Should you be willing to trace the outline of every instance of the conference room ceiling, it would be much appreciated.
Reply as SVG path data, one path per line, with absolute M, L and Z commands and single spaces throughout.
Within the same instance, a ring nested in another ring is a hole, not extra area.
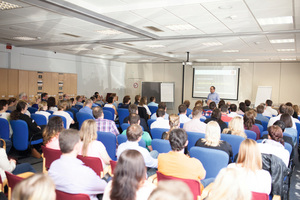
M 294 62 L 300 60 L 300 0 L 8 0 L 0 1 L 0 30 L 0 43 L 29 48 L 47 50 L 59 53 L 66 53 L 100 58 L 125 62 L 179 62 L 186 61 L 187 56 L 186 52 L 190 52 L 190 61 L 195 62 Z M 14 4 L 19 8 L 9 9 L 7 3 Z

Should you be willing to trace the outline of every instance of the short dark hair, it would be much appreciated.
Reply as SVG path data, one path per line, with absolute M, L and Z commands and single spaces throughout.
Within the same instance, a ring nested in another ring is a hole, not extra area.
M 264 106 L 262 105 L 258 105 L 256 109 L 257 111 L 257 113 L 262 114 L 264 111 Z
M 59 143 L 60 149 L 62 153 L 69 153 L 73 151 L 75 146 L 80 140 L 80 138 L 79 131 L 74 129 L 64 129 L 59 135 Z
M 224 104 L 225 106 L 225 101 L 224 100 L 220 100 L 218 104 L 218 108 L 221 108 Z
M 182 103 L 185 104 L 187 107 L 188 109 L 190 105 L 190 101 L 188 100 L 186 100 Z
M 138 109 L 137 105 L 135 104 L 130 104 L 128 108 L 130 114 L 131 113 L 136 113 L 136 112 Z
M 277 141 L 275 142 L 279 142 L 284 146 L 283 134 L 282 130 L 279 126 L 275 125 L 271 125 L 273 126 L 268 127 L 268 134 L 272 140 Z
M 221 112 L 227 112 L 228 110 L 228 106 L 224 105 L 222 105 L 221 108 Z
M 163 117 L 165 114 L 165 110 L 161 108 L 158 108 L 156 112 L 157 117 Z
M 41 99 L 45 98 L 44 97 L 48 95 L 48 93 L 42 93 L 41 95 Z
M 171 147 L 173 151 L 179 151 L 185 148 L 185 146 L 187 139 L 187 134 L 184 129 L 172 129 L 169 135 L 169 139 Z
M 92 108 L 92 112 L 95 119 L 97 119 L 102 116 L 103 112 L 103 109 L 99 106 L 95 106 L 97 107 Z
M 135 102 L 138 102 L 140 100 L 141 96 L 140 95 L 136 95 L 135 98 Z
M 107 102 L 109 103 L 113 103 L 114 96 L 113 98 L 113 96 L 109 96 L 111 97 L 108 97 Z
M 292 119 L 290 115 L 287 113 L 285 113 L 280 116 L 280 120 L 284 122 L 286 128 L 291 128 L 293 125 Z
M 143 133 L 143 131 L 140 125 L 136 124 L 134 124 L 130 125 L 127 129 L 127 132 L 126 133 L 128 141 L 137 141 L 139 137 L 141 137 Z
M 251 101 L 247 99 L 246 101 L 245 99 L 245 103 L 248 108 L 251 104 Z
M 48 109 L 50 109 L 50 107 L 55 107 L 56 105 L 56 101 L 55 97 L 49 97 L 47 101 Z
M 211 86 L 214 90 L 215 90 L 215 86 Z
M 285 104 L 281 104 L 279 107 L 279 111 L 281 114 L 286 113 L 287 109 L 287 106 Z
M 239 105 L 239 109 L 244 112 L 246 112 L 246 104 L 244 102 L 240 102 Z
M 280 120 L 278 120 L 272 125 L 276 125 L 279 126 L 282 130 L 282 132 L 284 132 L 286 127 L 284 122 Z
M 77 96 L 76 97 L 76 101 L 77 101 L 82 97 L 79 95 Z
M 8 104 L 10 104 L 14 102 L 16 102 L 17 99 L 14 97 L 12 97 L 8 99 Z
M 161 108 L 165 110 L 166 108 L 166 104 L 164 102 L 160 102 L 158 105 L 158 109 Z
M 140 121 L 140 116 L 138 114 L 132 113 L 129 115 L 129 119 L 128 119 L 130 123 L 130 125 L 134 124 L 138 124 L 139 119 Z
M 180 114 L 185 113 L 187 109 L 187 106 L 184 104 L 182 104 L 178 106 L 178 110 Z
M 267 101 L 266 99 L 266 105 L 268 106 L 272 106 L 272 102 L 273 104 L 272 100 L 268 99 Z
M 131 99 L 129 95 L 125 95 L 127 96 L 124 96 L 123 100 L 123 104 L 130 102 L 128 101 L 131 100 Z
M 1 99 L 0 102 L 0 110 L 3 110 L 6 105 L 8 105 L 8 101 L 4 99 Z
M 155 99 L 155 97 L 153 96 L 150 97 L 150 102 L 154 101 Z
M 202 114 L 203 108 L 201 106 L 197 106 L 193 108 L 192 114 L 193 116 L 197 116 L 198 114 Z
M 288 102 L 284 105 L 292 107 L 294 105 L 290 102 Z
M 209 109 L 212 110 L 214 110 L 216 108 L 216 104 L 213 100 L 209 105 Z
M 221 120 L 221 115 L 222 117 L 221 111 L 218 109 L 216 108 L 212 111 L 211 118 L 214 118 L 218 120 Z
M 232 112 L 236 112 L 237 111 L 237 107 L 236 104 L 231 104 L 230 107 L 230 111 Z

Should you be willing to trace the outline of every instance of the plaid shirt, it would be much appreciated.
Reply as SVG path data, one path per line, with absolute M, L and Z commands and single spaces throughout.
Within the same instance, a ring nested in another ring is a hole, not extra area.
M 110 132 L 116 135 L 116 136 L 120 134 L 115 124 L 115 122 L 110 120 L 98 118 L 99 119 L 95 119 L 97 127 L 97 131 L 106 132 Z

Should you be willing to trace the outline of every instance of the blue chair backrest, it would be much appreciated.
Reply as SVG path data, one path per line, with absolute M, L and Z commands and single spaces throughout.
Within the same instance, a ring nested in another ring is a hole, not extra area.
M 268 135 L 268 131 L 264 131 L 262 132 L 261 133 L 261 139 L 263 135 Z
M 264 131 L 264 127 L 263 126 L 259 124 L 255 124 L 257 127 L 258 125 L 258 127 L 260 131 L 260 133 Z
M 257 136 L 255 132 L 250 130 L 245 130 L 245 132 L 247 136 L 247 138 L 251 139 L 256 140 L 256 136 Z
M 130 125 L 131 124 L 126 123 L 122 123 L 121 126 L 122 131 L 126 130 Z
M 155 119 L 149 119 L 148 118 L 147 123 L 150 130 L 151 124 L 155 121 L 157 120 Z
M 194 145 L 195 147 L 196 142 L 201 138 L 205 138 L 205 134 L 204 133 L 192 132 L 187 132 L 188 140 L 189 141 L 188 144 L 188 150 L 190 150 Z
M 104 119 L 106 119 L 114 121 L 114 115 L 111 114 L 111 112 L 103 109 Z
M 118 106 L 119 109 L 121 107 L 123 103 L 119 103 Z
M 284 145 L 285 149 L 288 150 L 290 155 L 291 155 L 292 149 L 292 147 L 289 143 L 285 142 Z
M 0 118 L 0 138 L 10 140 L 9 138 L 9 134 L 10 130 L 9 127 L 9 123 L 6 119 L 2 118 Z
M 13 112 L 10 110 L 5 111 L 8 113 L 9 113 Z
M 187 109 L 187 113 L 186 114 L 188 118 L 192 113 L 192 110 L 188 108 Z
M 233 159 L 239 151 L 239 148 L 242 141 L 246 139 L 240 136 L 228 134 L 221 134 L 221 140 L 228 142 L 232 147 L 233 155 Z
M 127 141 L 127 136 L 122 134 L 121 134 L 117 136 L 117 140 L 119 145 Z M 144 140 L 142 138 L 139 142 L 139 146 L 140 146 L 144 148 L 146 148 L 146 144 Z
M 153 139 L 151 143 L 151 145 L 153 149 L 153 150 L 157 150 L 160 153 L 167 153 L 172 150 L 170 144 L 169 140 L 159 139 Z
M 49 113 L 52 115 L 54 112 L 49 110 L 45 111 Z
M 11 120 L 10 122 L 13 130 L 13 145 L 15 149 L 19 151 L 23 151 L 27 150 L 29 146 L 28 137 L 29 137 L 28 126 L 26 122 L 22 120 Z
M 119 118 L 119 123 L 122 124 L 124 123 L 124 119 L 128 116 L 129 116 L 129 112 L 128 109 L 122 108 L 121 108 L 117 109 L 117 110 Z
M 74 116 L 72 112 L 70 111 L 64 111 L 66 112 L 70 115 L 73 120 L 74 120 Z
M 266 131 L 267 130 L 268 122 L 264 121 L 261 121 L 263 127 L 263 131 Z
M 227 126 L 228 128 L 229 122 L 225 122 L 225 123 Z
M 34 114 L 37 110 L 38 112 L 38 109 L 33 107 L 28 107 L 28 111 L 32 114 Z
M 151 134 L 153 139 L 161 139 L 162 137 L 163 132 L 167 132 L 170 130 L 168 129 L 158 128 L 154 128 L 150 130 Z
M 75 107 L 78 111 L 82 108 L 84 107 L 81 105 L 75 105 Z
M 74 111 L 75 114 L 78 112 L 78 111 L 79 110 L 74 107 L 72 107 L 71 110 Z
M 212 149 L 208 148 L 200 147 L 192 147 L 190 150 L 190 156 L 196 158 L 201 161 L 201 162 L 203 166 L 206 171 L 206 179 L 209 178 L 214 178 L 218 175 L 219 171 L 223 168 L 226 168 L 228 164 L 229 157 L 227 153 L 221 150 Z
M 106 148 L 108 154 L 112 160 L 116 161 L 116 146 L 117 144 L 116 137 L 113 133 L 107 132 L 103 132 L 97 131 L 98 136 L 97 139 L 97 140 L 102 142 Z
M 79 126 L 79 131 L 80 129 L 82 124 L 85 120 L 89 119 L 93 119 L 93 118 L 90 114 L 82 112 L 78 112 L 77 111 L 76 116 Z
M 38 114 L 31 114 L 31 118 L 37 123 L 37 125 L 41 126 L 42 125 L 47 125 L 47 119 L 44 115 Z
M 115 110 L 113 108 L 107 107 L 103 107 L 103 111 L 106 110 L 104 111 L 109 111 L 112 115 L 113 116 L 112 120 L 114 120 L 114 118 Z
M 184 124 L 185 123 L 180 123 L 180 128 L 183 128 Z
M 67 124 L 66 119 L 64 116 L 56 115 L 50 115 L 49 117 L 49 121 L 52 117 L 56 116 L 61 117 L 64 125 L 65 130 L 67 128 Z
M 297 134 L 298 132 L 297 137 L 297 143 L 299 143 L 299 139 L 300 129 L 300 123 L 294 123 L 296 124 Z
M 157 113 L 156 112 L 158 108 L 157 106 L 148 106 L 152 116 L 153 113 Z
M 202 118 L 200 118 L 200 121 L 203 122 L 208 118 L 208 116 L 206 119 Z

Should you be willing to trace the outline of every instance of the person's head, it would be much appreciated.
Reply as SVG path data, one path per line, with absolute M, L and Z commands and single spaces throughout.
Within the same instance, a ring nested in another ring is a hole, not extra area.
M 90 143 L 95 140 L 97 139 L 97 126 L 95 120 L 90 119 L 83 121 L 80 131 L 80 138 L 83 143 L 82 148 L 82 154 L 83 156 L 87 156 L 88 148 Z
M 87 99 L 84 104 L 86 106 L 90 108 L 92 108 L 93 102 L 93 100 L 91 99 Z
M 31 101 L 31 105 L 35 104 L 39 104 L 41 101 L 41 96 L 37 95 L 33 96 L 35 97 L 32 97 Z M 48 98 L 48 97 L 47 96 L 47 98 Z
M 222 106 L 221 107 L 221 111 L 222 113 L 226 113 L 227 115 L 228 111 L 228 106 L 224 105 Z
M 273 103 L 272 100 L 268 99 L 267 101 L 266 99 L 266 106 L 272 106 Z
M 180 114 L 186 114 L 187 108 L 188 107 L 184 104 L 182 104 L 178 106 L 179 115 Z
M 48 107 L 48 109 L 52 107 L 55 107 L 56 106 L 56 102 L 55 97 L 49 97 L 47 101 Z
M 262 114 L 264 111 L 264 106 L 262 105 L 258 105 L 256 109 L 256 110 L 258 114 Z
M 95 96 L 97 97 L 99 94 L 99 92 L 95 92 L 94 95 Z
M 150 97 L 150 102 L 155 102 L 156 100 L 157 99 L 153 96 Z
M 221 119 L 221 115 L 222 117 L 221 111 L 218 109 L 214 109 L 211 115 L 211 118 L 217 119 L 217 121 L 220 121 Z
M 294 111 L 293 107 L 289 106 L 287 106 L 285 114 L 286 113 L 287 113 L 291 116 L 293 116 L 294 112 Z
M 28 106 L 26 102 L 24 101 L 20 101 L 17 103 L 16 110 L 19 112 L 25 112 L 27 110 Z
M 95 96 L 91 96 L 90 98 L 94 104 L 96 101 L 96 97 Z
M 35 174 L 26 179 L 23 180 L 16 185 L 13 191 L 12 195 L 12 199 L 15 200 L 54 200 L 56 199 L 55 186 L 54 182 L 52 180 L 47 174 L 39 173 L 40 174 Z
M 291 128 L 293 125 L 292 119 L 290 115 L 287 113 L 285 113 L 280 116 L 280 120 L 284 122 L 286 128 Z
M 144 106 L 142 105 L 147 105 L 147 98 L 148 97 L 144 96 L 140 99 L 139 105 Z
M 237 116 L 235 117 L 230 121 L 228 126 L 228 130 L 231 131 L 232 136 L 233 135 L 237 135 L 241 136 L 245 138 L 247 138 L 247 137 L 244 130 L 244 126 L 243 119 L 241 117 Z
M 203 101 L 201 100 L 199 100 L 195 102 L 195 106 L 193 107 L 199 107 L 197 106 L 203 107 Z
M 209 105 L 209 109 L 212 110 L 214 110 L 216 108 L 216 104 L 213 100 Z
M 252 194 L 247 184 L 246 179 L 246 174 L 244 170 L 242 170 L 234 168 L 225 168 L 220 171 L 215 180 L 211 190 L 210 194 L 207 199 L 208 200 L 221 200 L 219 199 L 226 200 L 251 200 L 252 198 Z
M 98 107 L 94 107 L 92 110 L 93 115 L 95 119 L 102 118 L 104 117 L 103 110 L 100 106 L 96 106 Z
M 133 113 L 138 114 L 138 108 L 136 104 L 130 104 L 128 108 L 130 114 Z
M 136 95 L 135 98 L 135 102 L 139 103 L 141 98 L 141 96 L 140 95 Z
M 61 111 L 62 110 L 66 110 L 67 106 L 67 102 L 64 100 L 60 100 L 59 102 L 58 100 L 57 108 L 59 108 L 57 109 Z
M 279 110 L 278 110 L 280 114 L 286 113 L 287 110 L 287 106 L 285 104 L 281 104 L 279 107 Z
M 248 128 L 247 129 L 251 130 L 253 125 L 255 124 L 255 115 L 252 111 L 249 111 L 245 112 L 245 113 L 243 117 L 244 121 L 244 125 Z
M 165 110 L 161 108 L 158 108 L 156 112 L 157 117 L 164 117 L 165 114 Z
M 48 93 L 42 93 L 41 95 L 41 99 L 46 100 L 47 102 L 48 98 Z
M 213 103 L 213 101 L 209 99 L 208 101 L 207 99 L 207 103 L 206 101 L 208 108 L 210 104 L 212 101 Z
M 284 122 L 280 120 L 278 120 L 272 125 L 276 125 L 280 127 L 282 131 L 283 132 L 284 132 L 286 127 Z
M 118 162 L 114 171 L 114 176 L 112 180 L 112 188 L 110 194 L 110 199 L 114 199 L 131 200 L 136 199 L 136 192 L 139 188 L 144 182 L 146 178 L 146 173 L 147 173 L 143 156 L 139 151 L 135 150 L 126 150 L 119 156 Z
M 187 134 L 184 129 L 174 129 L 170 132 L 169 137 L 169 139 L 172 151 L 180 151 L 184 149 L 187 146 L 188 142 L 187 138 Z
M 177 180 L 162 180 L 158 182 L 158 184 L 157 188 L 153 190 L 148 199 L 149 200 L 192 200 L 194 199 L 193 195 L 190 190 L 188 186 L 184 182 Z
M 140 116 L 138 114 L 134 113 L 132 113 L 131 115 L 130 113 L 128 120 L 130 121 L 128 121 L 130 125 L 134 124 L 138 124 L 139 126 L 140 120 Z
M 236 104 L 230 104 L 230 108 L 229 106 L 230 110 L 230 112 L 236 112 L 237 111 L 237 107 Z
M 63 94 L 63 100 L 69 100 L 70 99 L 68 94 Z
M 178 128 L 180 125 L 180 120 L 178 115 L 176 114 L 170 114 L 169 117 L 169 121 L 170 129 L 174 128 Z
M 128 95 L 127 95 L 123 97 L 123 104 L 129 104 L 131 100 L 130 96 Z
M 245 99 L 245 104 L 248 108 L 251 104 L 251 101 L 247 99 L 246 101 Z
M 188 100 L 186 100 L 182 103 L 185 104 L 188 109 L 190 105 L 190 101 Z
M 53 116 L 55 117 L 50 118 L 47 125 L 46 126 L 43 131 L 43 142 L 45 145 L 54 137 L 58 136 L 58 135 L 64 128 L 63 122 L 61 117 L 57 116 Z
M 213 93 L 215 92 L 215 87 L 213 86 L 210 87 L 210 92 Z
M 239 163 L 243 165 L 241 166 L 252 171 L 261 170 L 262 168 L 262 158 L 260 150 L 256 142 L 257 141 L 255 141 L 251 139 L 245 139 L 240 145 L 237 161 L 237 163 Z
M 161 101 L 158 105 L 158 109 L 160 109 L 160 108 L 165 110 L 166 112 L 167 108 L 166 103 L 162 102 Z
M 277 142 L 279 142 L 283 145 L 284 145 L 283 134 L 282 130 L 279 126 L 275 125 L 271 125 L 273 126 L 268 127 L 268 138 L 273 140 Z
M 38 105 L 38 110 L 40 111 L 44 111 L 48 110 L 48 106 L 46 101 L 41 101 Z
M 126 131 L 128 141 L 136 141 L 138 142 L 140 140 L 143 133 L 143 131 L 140 125 L 136 124 L 134 124 L 130 125 L 127 129 L 127 133 Z
M 8 108 L 8 101 L 4 99 L 1 99 L 0 102 L 0 111 L 2 111 L 6 112 L 6 111 Z
M 83 98 L 82 100 L 82 96 L 78 95 L 77 97 L 76 95 L 76 101 L 78 102 L 82 102 Z
M 244 102 L 240 102 L 239 105 L 239 109 L 244 112 L 246 112 L 246 104 Z
M 290 102 L 288 102 L 284 105 L 292 107 L 294 105 Z
M 224 100 L 220 100 L 218 104 L 218 108 L 220 109 L 224 104 L 225 106 L 225 101 Z
M 299 106 L 297 105 L 293 105 L 293 107 L 292 107 L 297 114 L 298 116 L 299 114 Z
M 109 98 L 108 96 L 107 102 L 108 104 L 112 104 L 114 101 L 114 97 L 110 96 Z
M 203 140 L 207 146 L 218 146 L 220 143 L 221 134 L 221 130 L 219 124 L 215 121 L 211 121 L 207 124 L 205 134 L 205 139 L 203 139 Z
M 19 100 L 27 101 L 28 99 L 27 94 L 24 92 L 23 92 L 19 94 Z
M 74 129 L 64 129 L 59 135 L 59 143 L 60 149 L 63 154 L 69 154 L 75 152 L 73 153 L 78 154 L 80 149 L 80 138 L 79 131 L 78 131 Z
M 200 108 L 198 105 L 198 107 L 194 107 L 192 113 L 193 118 L 200 118 L 202 115 L 203 110 L 201 106 Z
M 17 104 L 17 99 L 14 97 L 12 97 L 8 99 L 8 104 L 9 106 L 13 106 Z

